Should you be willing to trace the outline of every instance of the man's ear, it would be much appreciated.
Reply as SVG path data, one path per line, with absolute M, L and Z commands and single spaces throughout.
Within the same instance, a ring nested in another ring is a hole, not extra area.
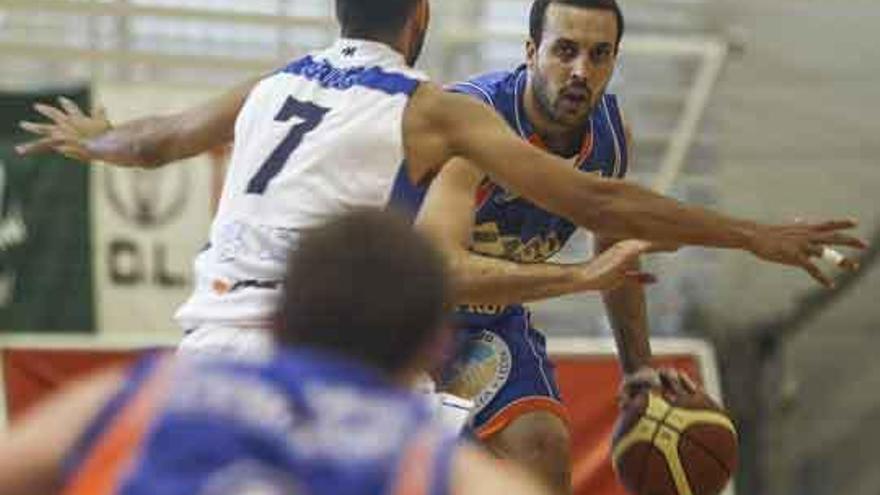
M 525 44 L 526 58 L 526 62 L 527 66 L 530 70 L 535 68 L 537 65 L 537 59 L 538 45 L 532 39 L 528 39 Z

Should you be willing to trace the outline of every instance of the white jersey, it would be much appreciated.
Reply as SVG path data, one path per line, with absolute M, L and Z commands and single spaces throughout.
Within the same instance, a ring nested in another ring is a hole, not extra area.
M 257 84 L 246 101 L 235 124 L 235 142 L 219 208 L 211 228 L 209 246 L 195 258 L 196 287 L 192 296 L 179 310 L 175 318 L 186 331 L 205 326 L 255 328 L 270 326 L 285 273 L 286 255 L 304 230 L 320 225 L 332 217 L 358 208 L 386 206 L 402 171 L 404 157 L 402 119 L 409 98 L 425 75 L 408 67 L 402 55 L 383 44 L 360 40 L 341 39 L 328 49 L 306 56 Z

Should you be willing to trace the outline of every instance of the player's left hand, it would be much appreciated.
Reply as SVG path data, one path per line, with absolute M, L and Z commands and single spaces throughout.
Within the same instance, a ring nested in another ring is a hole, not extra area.
M 856 227 L 857 223 L 852 220 L 835 220 L 812 223 L 797 220 L 789 224 L 770 226 L 758 226 L 751 240 L 750 251 L 759 258 L 772 262 L 801 268 L 822 285 L 828 288 L 834 288 L 834 283 L 815 263 L 813 258 L 821 258 L 826 247 L 831 246 L 844 246 L 859 249 L 867 248 L 866 242 L 845 232 Z M 858 269 L 858 263 L 853 259 L 843 257 L 837 264 L 843 270 L 854 271 Z
M 87 141 L 110 130 L 112 126 L 103 108 L 99 108 L 91 115 L 87 115 L 72 101 L 67 98 L 59 97 L 57 107 L 43 104 L 34 104 L 34 110 L 48 119 L 49 122 L 40 123 L 27 121 L 20 121 L 19 125 L 22 129 L 42 137 L 35 140 L 17 145 L 15 149 L 18 154 L 27 155 L 53 151 L 79 161 L 88 162 L 96 158 L 88 148 Z

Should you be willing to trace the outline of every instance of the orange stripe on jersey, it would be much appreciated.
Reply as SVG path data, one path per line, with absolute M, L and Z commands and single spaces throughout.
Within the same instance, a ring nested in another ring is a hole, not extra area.
M 496 185 L 488 179 L 485 179 L 480 185 L 478 189 L 476 194 L 475 201 L 476 208 L 481 208 L 489 197 L 490 197 L 492 192 Z
M 485 440 L 493 436 L 503 430 L 522 415 L 534 412 L 549 412 L 557 416 L 567 424 L 569 423 L 569 417 L 566 409 L 559 401 L 546 397 L 536 396 L 534 397 L 526 397 L 513 402 L 497 413 L 486 423 L 475 432 L 477 436 L 480 440 Z
M 584 137 L 583 141 L 576 160 L 575 165 L 579 167 L 583 161 L 593 152 L 594 143 L 593 128 L 591 122 L 590 130 Z M 528 142 L 546 151 L 550 151 L 548 147 L 541 137 L 537 134 L 533 134 L 528 137 Z
M 594 145 L 593 129 L 591 125 L 590 133 L 586 135 L 579 153 L 577 161 L 578 165 L 584 160 L 592 154 Z
M 116 492 L 123 475 L 131 466 L 151 425 L 151 420 L 159 405 L 158 399 L 164 390 L 172 369 L 171 358 L 164 358 L 156 366 L 149 377 L 122 410 L 112 421 L 109 426 L 98 438 L 80 467 L 74 474 L 62 493 L 66 495 L 110 495 Z
M 434 464 L 433 460 L 436 447 L 436 437 L 428 432 L 423 432 L 406 447 L 397 468 L 396 476 L 390 495 L 428 495 L 432 479 Z

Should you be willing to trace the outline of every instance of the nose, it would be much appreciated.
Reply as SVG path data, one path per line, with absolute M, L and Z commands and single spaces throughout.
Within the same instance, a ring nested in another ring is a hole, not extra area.
M 584 82 L 589 81 L 592 70 L 592 65 L 588 57 L 582 56 L 576 59 L 573 64 L 571 74 L 572 79 L 575 79 Z

